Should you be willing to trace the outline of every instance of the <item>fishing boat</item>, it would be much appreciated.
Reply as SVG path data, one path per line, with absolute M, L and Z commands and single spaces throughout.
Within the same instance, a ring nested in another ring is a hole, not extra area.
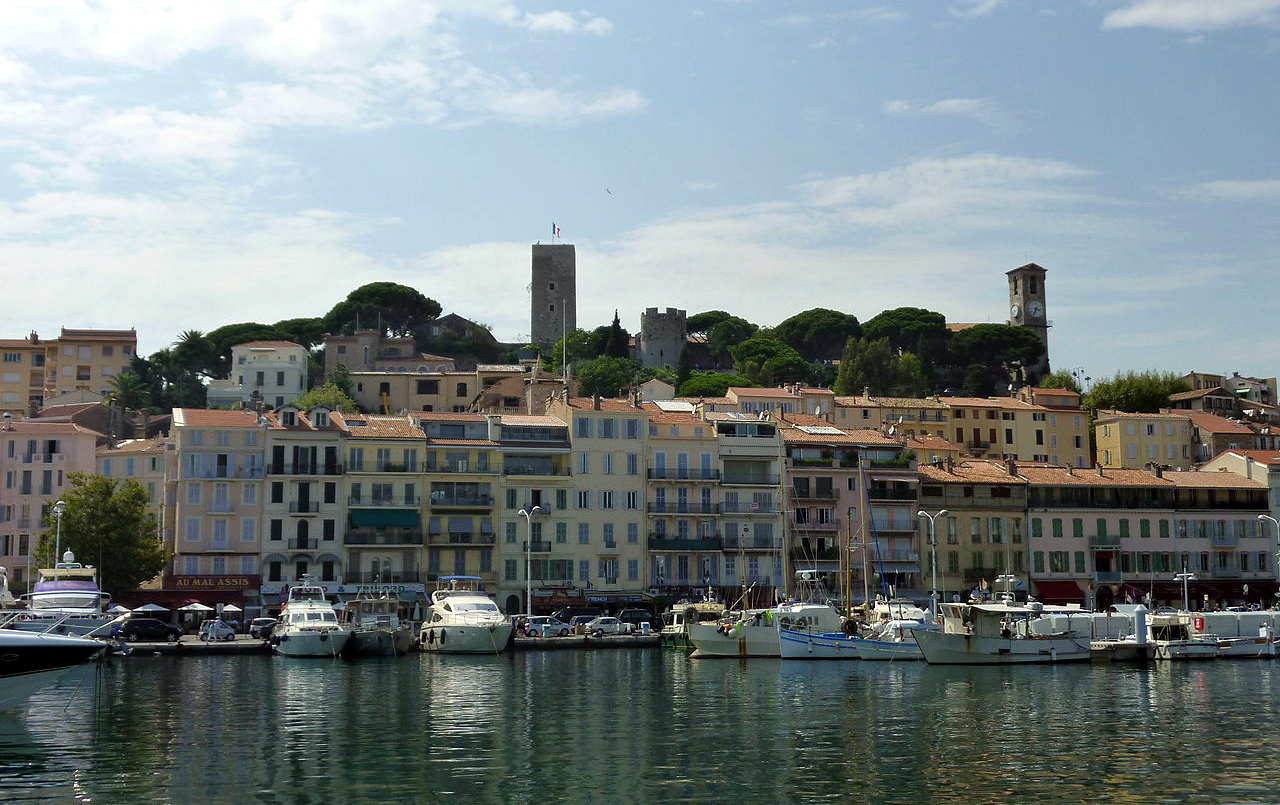
M 768 609 L 754 609 L 737 612 L 717 623 L 688 623 L 689 640 L 695 649 L 692 658 L 729 657 L 782 657 L 780 629 L 802 633 L 821 635 L 843 630 L 844 620 L 834 608 L 826 604 L 795 602 Z
M 4 627 L 26 631 L 43 632 L 51 629 L 60 634 L 83 635 L 99 630 L 113 621 L 116 616 L 103 611 L 112 597 L 99 589 L 97 568 L 77 562 L 73 552 L 68 549 L 53 568 L 40 569 L 32 592 L 24 596 L 25 610 L 11 613 Z
M 917 636 L 921 631 L 940 631 L 942 627 L 935 623 L 919 620 L 907 620 L 895 619 L 875 625 L 864 635 L 854 642 L 860 659 L 866 661 L 889 660 L 925 660 L 919 647 Z
M 688 626 L 692 623 L 714 623 L 720 620 L 725 611 L 724 605 L 713 601 L 708 600 L 699 602 L 681 602 L 674 605 L 662 615 L 663 625 L 660 634 L 661 645 L 685 649 L 692 647 L 688 637 Z
M 300 583 L 289 589 L 287 602 L 281 613 L 280 622 L 274 627 L 270 641 L 277 653 L 290 657 L 336 657 L 342 653 L 351 635 L 351 630 L 339 624 L 336 613 L 323 588 L 309 577 L 304 577 Z
M 1148 620 L 1149 640 L 1152 655 L 1156 660 L 1170 661 L 1208 659 L 1217 659 L 1221 652 L 1218 639 L 1207 639 L 1193 635 L 1191 614 L 1183 612 L 1152 614 Z
M 375 655 L 385 655 L 396 656 L 407 653 L 413 646 L 414 634 L 410 624 L 401 620 L 399 616 L 399 598 L 386 593 L 376 594 L 363 591 L 345 605 L 342 621 L 352 632 L 345 651 L 348 656 Z
M 438 588 L 433 591 L 427 617 L 419 636 L 419 646 L 422 651 L 461 654 L 496 654 L 506 649 L 513 627 L 510 619 L 503 615 L 492 599 L 478 589 L 479 576 L 445 576 L 440 578 Z
M 9 710 L 22 705 L 30 695 L 54 683 L 66 673 L 99 657 L 108 648 L 106 643 L 90 639 L 52 634 L 43 634 L 0 628 L 0 711 Z
M 919 649 L 930 664 L 984 664 L 1051 663 L 1089 660 L 1090 646 L 1088 638 L 1074 631 L 1053 632 L 1048 634 L 1037 633 L 1036 622 L 1047 614 L 1068 609 L 1049 606 L 1034 601 L 1024 606 L 1010 602 L 982 604 L 946 603 L 941 605 L 943 621 L 942 630 L 916 629 L 914 633 Z

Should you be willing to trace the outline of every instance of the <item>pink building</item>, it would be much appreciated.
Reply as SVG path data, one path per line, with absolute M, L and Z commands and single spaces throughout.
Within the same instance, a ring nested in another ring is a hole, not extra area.
M 46 422 L 28 420 L 6 422 L 0 429 L 0 522 L 0 566 L 8 567 L 10 587 L 16 592 L 26 592 L 31 577 L 30 556 L 43 530 L 54 525 L 50 509 L 70 484 L 67 476 L 73 472 L 95 473 L 96 469 L 96 444 L 104 435 L 70 422 Z

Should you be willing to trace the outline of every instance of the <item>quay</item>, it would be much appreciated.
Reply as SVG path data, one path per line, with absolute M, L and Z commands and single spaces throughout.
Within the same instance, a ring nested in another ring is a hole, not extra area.
M 628 648 L 655 648 L 661 645 L 660 635 L 655 634 L 648 635 L 609 635 L 596 638 L 588 636 L 571 636 L 546 638 L 530 637 L 518 637 L 513 639 L 513 649 L 518 650 L 582 650 Z
M 124 644 L 129 654 L 136 654 L 141 656 L 160 655 L 185 656 L 243 655 L 271 652 L 268 642 L 242 635 L 233 641 L 201 641 L 198 637 L 188 635 L 175 642 L 132 642 Z

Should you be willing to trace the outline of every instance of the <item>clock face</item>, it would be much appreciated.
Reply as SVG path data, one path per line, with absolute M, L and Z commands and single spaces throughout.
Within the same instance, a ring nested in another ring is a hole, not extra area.
M 1044 310 L 1043 305 L 1037 301 L 1033 301 L 1028 304 L 1027 310 L 1030 316 L 1038 316 L 1043 314 Z
M 1020 308 L 1018 304 L 1013 304 L 1010 309 L 1010 317 L 1014 319 L 1018 318 L 1020 312 Z

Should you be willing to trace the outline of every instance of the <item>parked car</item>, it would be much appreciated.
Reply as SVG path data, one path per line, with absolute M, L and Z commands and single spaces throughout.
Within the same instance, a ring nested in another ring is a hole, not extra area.
M 218 641 L 234 641 L 236 637 L 235 631 L 225 622 L 220 619 L 205 620 L 201 625 L 199 633 L 199 639 L 205 642 Z
M 582 616 L 589 616 L 592 618 L 606 614 L 603 610 L 597 607 L 573 606 L 566 606 L 550 614 L 557 619 L 563 622 L 572 624 L 575 617 Z
M 584 632 L 596 638 L 602 637 L 606 634 L 622 634 L 628 632 L 628 625 L 621 622 L 618 618 L 609 616 L 601 616 L 593 619 L 584 625 Z
M 624 609 L 619 612 L 616 617 L 622 622 L 633 626 L 633 630 L 640 631 L 641 624 L 648 623 L 653 631 L 660 631 L 661 627 L 661 618 L 649 610 L 637 608 L 631 609 Z
M 531 616 L 526 618 L 525 634 L 529 636 L 546 637 L 566 636 L 570 635 L 572 630 L 569 624 L 564 623 L 551 616 Z
M 278 622 L 276 618 L 263 617 L 253 619 L 250 623 L 248 632 L 251 637 L 255 639 L 266 639 L 270 637 L 273 629 Z
M 571 618 L 569 625 L 574 634 L 584 634 L 584 627 L 598 616 L 594 615 L 578 615 Z
M 154 618 L 131 618 L 121 625 L 116 634 L 117 639 L 129 642 L 176 642 L 183 633 L 181 629 Z

